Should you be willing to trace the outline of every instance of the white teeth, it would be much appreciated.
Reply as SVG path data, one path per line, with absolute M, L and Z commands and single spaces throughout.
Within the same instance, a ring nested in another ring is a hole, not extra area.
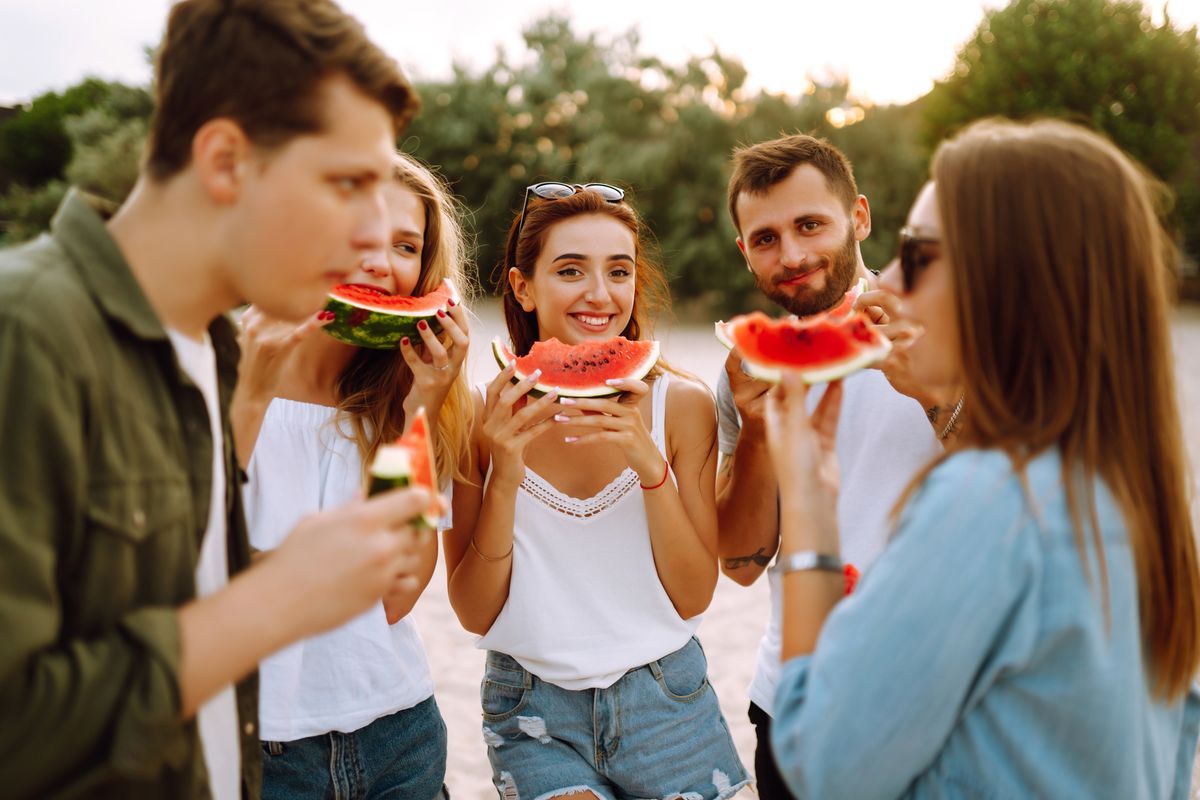
M 610 317 L 593 317 L 582 315 L 575 315 L 577 319 L 586 324 L 594 326 L 602 326 L 607 325 Z

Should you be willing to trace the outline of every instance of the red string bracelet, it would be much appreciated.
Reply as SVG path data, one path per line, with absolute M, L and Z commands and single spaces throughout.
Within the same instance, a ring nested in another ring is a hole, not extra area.
M 670 467 L 669 462 L 665 462 L 664 474 L 661 480 L 656 484 L 652 486 L 647 486 L 639 482 L 640 488 L 647 491 L 656 489 L 662 486 L 668 479 Z

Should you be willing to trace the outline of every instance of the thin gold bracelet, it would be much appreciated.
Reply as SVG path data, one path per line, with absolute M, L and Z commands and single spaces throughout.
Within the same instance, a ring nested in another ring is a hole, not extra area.
M 482 561 L 489 562 L 496 562 L 506 560 L 513 552 L 513 547 L 511 544 L 509 551 L 498 557 L 489 557 L 482 553 L 477 547 L 472 536 L 469 542 L 471 548 Z

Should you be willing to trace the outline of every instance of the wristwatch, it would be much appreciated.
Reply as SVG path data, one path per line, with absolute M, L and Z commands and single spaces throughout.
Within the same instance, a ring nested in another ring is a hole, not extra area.
M 840 557 L 809 550 L 805 550 L 780 555 L 768 571 L 782 576 L 793 572 L 815 570 L 825 571 L 842 574 L 844 569 L 844 565 Z

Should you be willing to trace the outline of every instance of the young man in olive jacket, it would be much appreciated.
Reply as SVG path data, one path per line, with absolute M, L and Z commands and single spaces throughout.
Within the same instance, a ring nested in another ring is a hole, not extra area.
M 328 0 L 186 0 L 173 7 L 156 67 L 157 104 L 140 181 L 122 208 L 106 222 L 77 191 L 67 195 L 47 236 L 0 254 L 0 582 L 0 793 L 7 797 L 239 798 L 259 795 L 256 663 L 285 644 L 337 625 L 368 608 L 412 565 L 417 545 L 409 520 L 427 506 L 428 496 L 417 490 L 395 492 L 304 520 L 283 546 L 250 567 L 237 464 L 227 416 L 237 365 L 236 333 L 224 313 L 250 301 L 272 316 L 300 321 L 320 310 L 326 290 L 351 272 L 363 255 L 388 246 L 381 186 L 390 175 L 394 138 L 417 107 L 412 90 L 394 62 L 368 41 L 359 25 Z

